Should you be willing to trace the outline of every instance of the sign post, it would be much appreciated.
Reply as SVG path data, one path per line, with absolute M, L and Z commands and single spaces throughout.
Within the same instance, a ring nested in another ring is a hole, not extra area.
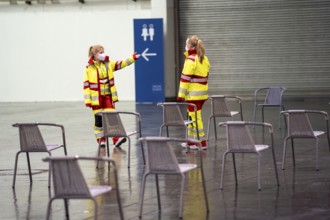
M 163 43 L 163 21 L 160 17 L 159 19 L 134 19 L 134 46 L 137 53 L 141 54 L 139 61 L 135 63 L 135 80 L 136 102 L 145 103 L 163 102 L 165 98 L 164 95 L 164 66 Z

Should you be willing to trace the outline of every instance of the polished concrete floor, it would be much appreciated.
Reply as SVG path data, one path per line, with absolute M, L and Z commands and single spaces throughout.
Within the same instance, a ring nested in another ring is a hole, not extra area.
M 307 140 L 297 141 L 295 150 L 296 156 L 296 168 L 292 166 L 291 152 L 290 147 L 287 153 L 286 170 L 281 170 L 284 129 L 279 129 L 279 118 L 277 109 L 266 109 L 266 121 L 274 125 L 275 150 L 280 183 L 278 188 L 275 180 L 274 169 L 271 158 L 271 151 L 265 151 L 262 158 L 261 180 L 262 190 L 257 191 L 257 164 L 255 155 L 237 155 L 238 185 L 235 186 L 231 156 L 227 160 L 223 191 L 219 189 L 222 157 L 226 145 L 224 130 L 218 130 L 218 141 L 212 131 L 208 146 L 208 150 L 203 152 L 203 156 L 207 190 L 210 207 L 209 213 L 206 212 L 202 192 L 200 170 L 193 171 L 187 175 L 184 203 L 183 219 L 196 220 L 213 219 L 330 219 L 330 154 L 326 139 L 321 137 L 320 144 L 320 171 L 315 171 L 315 149 L 313 141 Z M 47 203 L 51 194 L 47 186 L 47 163 L 42 161 L 46 154 L 32 154 L 33 185 L 29 181 L 25 154 L 20 155 L 18 175 L 15 189 L 12 189 L 12 181 L 15 155 L 19 148 L 18 130 L 10 125 L 17 122 L 47 122 L 65 125 L 68 155 L 96 156 L 97 146 L 92 134 L 93 124 L 93 118 L 90 109 L 85 108 L 82 102 L 51 102 L 49 103 L 0 103 L 1 150 L 0 169 L 0 219 L 45 219 Z M 111 157 L 116 161 L 119 171 L 120 193 L 122 201 L 125 219 L 138 219 L 138 201 L 141 181 L 144 168 L 139 144 L 136 138 L 132 138 L 131 168 L 127 169 L 127 154 L 123 152 L 113 152 L 111 147 Z M 158 213 L 155 182 L 154 177 L 150 176 L 147 183 L 145 197 L 144 209 L 142 219 L 156 219 L 167 220 L 178 219 L 180 178 L 176 176 L 160 176 L 162 210 Z M 157 136 L 162 122 L 162 115 L 161 108 L 151 104 L 136 104 L 132 102 L 120 102 L 116 105 L 118 110 L 140 112 L 142 119 L 142 126 L 143 136 Z M 98 197 L 98 219 L 119 219 L 115 190 L 105 195 Z M 96 170 L 94 162 L 83 162 L 81 166 L 89 184 L 103 183 L 108 181 L 109 175 L 112 184 L 113 180 L 112 172 L 105 168 Z M 70 205 L 70 219 L 93 219 L 93 207 L 92 202 L 84 200 L 71 200 Z M 329 100 L 322 99 L 302 101 L 285 101 L 285 109 L 312 109 L 330 112 Z M 65 218 L 63 201 L 54 201 L 51 218 L 56 220 Z M 177 149 L 176 153 L 180 160 L 196 161 L 197 155 L 195 151 L 187 153 L 181 149 Z M 253 105 L 252 101 L 243 101 L 243 108 L 244 119 L 248 121 L 252 119 Z M 210 104 L 206 103 L 203 110 L 205 130 L 210 112 Z M 185 135 L 179 129 L 172 129 L 170 135 L 176 136 Z M 316 118 L 314 126 L 321 129 L 325 127 L 321 120 Z M 257 139 L 262 139 L 262 131 L 256 128 L 254 134 Z M 127 126 L 136 126 L 127 118 L 123 118 Z M 54 151 L 53 155 L 64 155 L 61 151 Z M 51 136 L 49 141 L 55 141 L 55 137 Z M 124 144 L 123 149 L 128 146 Z

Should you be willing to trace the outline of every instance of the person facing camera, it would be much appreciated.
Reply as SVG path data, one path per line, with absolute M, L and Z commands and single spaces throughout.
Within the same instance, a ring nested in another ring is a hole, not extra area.
M 103 133 L 102 122 L 102 116 L 96 113 L 104 111 L 115 110 L 115 104 L 118 100 L 117 90 L 115 85 L 114 72 L 118 70 L 122 69 L 134 63 L 140 56 L 140 54 L 135 53 L 126 59 L 125 60 L 115 61 L 109 59 L 109 56 L 104 53 L 104 47 L 100 45 L 94 45 L 89 48 L 88 53 L 89 60 L 84 72 L 84 95 L 85 105 L 91 108 L 94 116 L 94 132 L 97 143 L 101 145 L 101 153 L 105 153 L 105 148 L 106 140 Z M 112 139 L 114 146 L 115 144 L 116 149 L 120 149 L 120 145 L 125 142 L 126 142 L 126 138 L 113 137 Z

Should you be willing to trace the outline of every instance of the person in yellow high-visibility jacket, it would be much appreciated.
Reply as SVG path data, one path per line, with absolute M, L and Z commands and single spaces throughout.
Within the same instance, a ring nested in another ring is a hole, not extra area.
M 203 42 L 196 36 L 194 35 L 187 38 L 186 43 L 186 52 L 184 53 L 186 57 L 181 75 L 178 95 L 177 100 L 180 101 L 185 101 L 189 103 L 194 103 L 197 107 L 197 121 L 198 125 L 199 137 L 201 141 L 202 149 L 206 149 L 207 147 L 203 125 L 202 116 L 201 111 L 204 103 L 208 98 L 208 78 L 210 66 L 210 62 L 205 54 L 205 50 Z M 189 126 L 188 127 L 188 138 L 193 139 L 197 139 L 197 127 L 196 122 Z M 188 114 L 191 119 L 195 120 L 195 114 L 193 108 L 188 108 Z M 190 145 L 190 149 L 198 149 L 196 145 L 187 144 Z
M 135 62 L 141 55 L 135 53 L 131 56 L 125 60 L 119 61 L 113 61 L 109 60 L 109 57 L 104 54 L 104 50 L 103 46 L 99 45 L 94 45 L 89 48 L 88 54 L 89 58 L 88 64 L 84 72 L 84 98 L 86 106 L 92 108 L 94 116 L 94 132 L 97 142 L 102 146 L 101 150 L 105 152 L 105 139 L 103 135 L 102 122 L 102 117 L 96 114 L 104 110 L 115 110 L 115 103 L 118 99 L 114 78 L 114 72 L 123 68 Z M 126 138 L 119 139 L 118 137 L 113 137 L 113 143 L 118 149 L 121 144 L 125 142 Z

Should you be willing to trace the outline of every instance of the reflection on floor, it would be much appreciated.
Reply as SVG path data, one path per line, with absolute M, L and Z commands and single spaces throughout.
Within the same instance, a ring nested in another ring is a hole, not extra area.
M 210 208 L 210 212 L 206 214 L 201 185 L 201 176 L 198 170 L 187 175 L 187 183 L 185 187 L 183 218 L 190 219 L 330 219 L 330 154 L 325 137 L 320 139 L 320 171 L 315 171 L 315 149 L 313 140 L 295 140 L 296 167 L 292 167 L 291 147 L 287 150 L 286 170 L 281 170 L 283 142 L 285 130 L 277 128 L 279 118 L 278 109 L 266 109 L 265 117 L 266 121 L 274 125 L 275 150 L 280 182 L 280 187 L 277 187 L 270 151 L 264 153 L 262 158 L 261 179 L 262 192 L 257 190 L 257 164 L 256 155 L 237 155 L 236 159 L 238 175 L 238 184 L 236 188 L 231 157 L 227 159 L 224 181 L 224 190 L 219 189 L 222 157 L 226 144 L 224 129 L 218 129 L 218 140 L 211 131 L 207 151 L 203 151 L 204 167 Z M 19 148 L 18 130 L 10 125 L 17 122 L 48 122 L 61 124 L 65 126 L 67 145 L 69 155 L 96 156 L 97 145 L 93 137 L 93 119 L 91 111 L 80 102 L 48 102 L 46 103 L 0 103 L 1 121 L 0 192 L 0 219 L 45 219 L 47 204 L 50 195 L 47 185 L 48 178 L 47 163 L 41 161 L 47 154 L 32 154 L 33 184 L 30 184 L 28 174 L 25 154 L 20 156 L 18 173 L 15 190 L 11 189 L 15 155 Z M 125 152 L 114 151 L 111 144 L 110 156 L 117 162 L 119 173 L 120 190 L 123 206 L 125 219 L 138 219 L 138 201 L 141 181 L 144 168 L 141 152 L 137 139 L 132 137 L 131 168 L 127 169 L 127 156 Z M 180 178 L 176 176 L 160 176 L 160 188 L 162 211 L 158 212 L 155 178 L 149 176 L 146 188 L 142 219 L 178 219 L 179 204 Z M 136 104 L 132 102 L 118 102 L 117 110 L 134 111 L 141 113 L 143 136 L 157 136 L 162 122 L 162 109 L 154 104 Z M 117 208 L 115 190 L 108 194 L 97 199 L 99 205 L 98 219 L 119 219 L 119 213 Z M 105 168 L 96 170 L 94 163 L 84 161 L 81 165 L 89 184 L 107 182 L 113 183 L 112 173 Z M 69 204 L 70 208 L 70 219 L 93 219 L 93 205 L 91 201 L 77 200 L 71 200 Z M 285 101 L 285 109 L 312 109 L 330 112 L 330 106 L 328 100 L 321 99 L 316 101 Z M 64 204 L 61 200 L 53 202 L 51 219 L 65 219 Z M 252 120 L 253 106 L 252 101 L 243 101 L 243 114 L 245 120 Z M 180 160 L 196 161 L 196 152 L 187 153 L 181 148 L 175 151 Z M 207 120 L 210 114 L 210 104 L 206 103 L 203 110 L 204 127 L 207 131 Z M 171 136 L 184 136 L 182 129 L 173 128 L 169 130 Z M 313 126 L 325 129 L 322 121 L 315 119 Z M 262 139 L 262 131 L 256 128 L 253 133 L 258 139 Z M 128 125 L 135 126 L 130 121 L 123 119 Z M 62 155 L 60 150 L 53 155 Z M 122 147 L 125 151 L 126 142 Z M 260 113 L 257 120 L 261 120 Z

